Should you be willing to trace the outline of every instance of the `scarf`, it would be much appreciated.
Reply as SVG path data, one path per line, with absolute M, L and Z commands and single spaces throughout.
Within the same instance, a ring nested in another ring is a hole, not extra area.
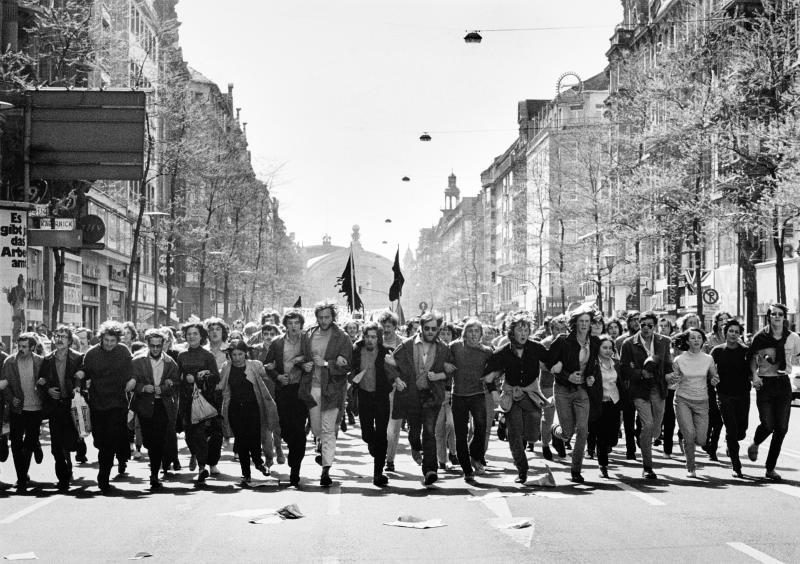
M 789 332 L 788 330 L 784 329 L 781 339 L 776 339 L 773 335 L 769 326 L 755 334 L 750 350 L 751 357 L 759 351 L 768 348 L 775 348 L 776 352 L 776 363 L 780 371 L 785 371 L 786 367 L 785 349 L 785 345 Z

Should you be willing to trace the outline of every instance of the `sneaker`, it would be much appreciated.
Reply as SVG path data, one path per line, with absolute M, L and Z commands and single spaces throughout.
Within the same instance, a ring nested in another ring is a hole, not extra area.
M 416 464 L 421 466 L 422 464 L 422 456 L 421 452 L 414 449 L 413 450 L 412 448 L 411 453 L 412 458 Z
M 584 483 L 585 479 L 582 476 L 580 472 L 573 472 L 572 471 L 570 480 L 574 483 Z
M 435 483 L 438 479 L 438 475 L 435 471 L 430 471 L 425 474 L 425 476 L 423 480 L 423 485 L 428 486 L 429 486 Z
M 642 476 L 644 479 L 653 480 L 657 479 L 657 475 L 655 473 L 652 469 L 645 468 L 644 470 L 643 468 Z
M 747 453 L 749 460 L 755 462 L 758 457 L 758 453 L 759 445 L 754 442 L 748 446 Z
M 197 463 L 196 458 L 193 454 L 190 458 L 189 466 L 189 470 L 193 472 L 197 467 Z
M 220 474 L 220 472 L 217 466 L 215 465 L 211 465 L 210 468 L 210 473 L 212 476 L 216 476 Z
M 389 481 L 388 477 L 382 474 L 379 475 L 374 477 L 373 480 L 373 484 L 378 487 L 384 487 L 388 485 Z
M 208 470 L 204 468 L 204 469 L 200 471 L 196 480 L 199 483 L 205 483 L 205 481 L 209 476 L 209 472 Z
M 567 456 L 566 455 L 565 441 L 556 435 L 556 428 L 561 427 L 557 425 L 554 425 L 551 430 L 551 442 L 559 457 L 563 458 Z
M 542 447 L 542 455 L 545 460 L 552 461 L 553 459 L 553 455 L 551 450 L 547 444 L 543 444 Z
M 781 475 L 778 473 L 773 469 L 774 470 L 767 470 L 765 474 L 765 477 L 770 480 L 775 481 L 781 481 L 782 479 Z
M 607 479 L 609 478 L 609 475 L 608 470 L 606 466 L 600 466 L 600 469 L 599 467 L 601 477 Z
M 395 467 L 394 462 L 389 462 L 388 460 L 385 465 L 385 471 L 388 472 L 395 472 Z

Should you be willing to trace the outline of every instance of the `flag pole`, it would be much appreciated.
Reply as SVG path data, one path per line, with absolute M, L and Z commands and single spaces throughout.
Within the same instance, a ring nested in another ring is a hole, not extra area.
M 351 241 L 350 250 L 350 265 L 351 263 L 350 275 L 351 297 L 351 301 L 352 311 L 355 312 L 356 310 L 356 303 L 357 289 L 355 285 L 355 267 L 352 242 Z

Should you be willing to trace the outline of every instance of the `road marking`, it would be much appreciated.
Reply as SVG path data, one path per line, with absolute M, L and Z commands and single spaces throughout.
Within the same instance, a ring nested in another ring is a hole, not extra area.
M 46 506 L 60 498 L 62 496 L 52 496 L 36 503 L 7 517 L 0 522 L 0 524 L 9 524 L 41 508 Z
M 784 447 L 784 448 L 781 449 L 781 454 L 784 454 L 791 457 L 800 459 L 800 452 L 796 451 L 792 449 L 788 449 Z
M 771 484 L 769 487 L 778 491 L 785 494 L 796 497 L 800 497 L 800 488 L 784 484 Z
M 654 497 L 644 493 L 621 481 L 614 484 L 618 487 L 623 490 L 653 506 L 663 506 L 666 504 L 664 502 Z M 618 475 L 618 478 L 622 479 L 622 475 Z
M 329 488 L 328 494 L 328 505 L 327 516 L 337 516 L 341 514 L 341 486 L 337 485 Z
M 780 561 L 773 558 L 768 555 L 753 548 L 746 544 L 738 542 L 730 542 L 726 544 L 736 550 L 746 554 L 756 560 L 765 564 L 784 564 Z

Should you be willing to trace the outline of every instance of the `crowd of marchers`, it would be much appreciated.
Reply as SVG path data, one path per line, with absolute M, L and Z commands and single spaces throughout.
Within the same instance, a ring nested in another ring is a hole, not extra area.
M 786 306 L 770 305 L 764 328 L 745 336 L 742 323 L 723 311 L 714 315 L 712 332 L 705 334 L 696 315 L 688 314 L 674 323 L 652 312 L 630 312 L 618 319 L 605 319 L 593 309 L 583 307 L 535 326 L 525 312 L 509 313 L 497 329 L 471 317 L 455 324 L 431 310 L 399 327 L 397 315 L 388 310 L 368 321 L 339 318 L 334 302 L 317 303 L 312 324 L 297 310 L 262 315 L 261 324 L 233 327 L 215 317 L 174 328 L 149 329 L 140 336 L 132 323 L 106 321 L 95 335 L 77 336 L 72 328 L 59 325 L 48 339 L 49 352 L 43 350 L 41 334 L 22 332 L 11 355 L 0 352 L 0 412 L 3 424 L 0 440 L 0 463 L 13 456 L 17 492 L 30 488 L 30 462 L 44 463 L 41 428 L 46 422 L 58 490 L 68 492 L 73 485 L 73 464 L 88 463 L 86 443 L 91 437 L 98 456 L 97 486 L 104 493 L 113 492 L 112 470 L 125 475 L 129 461 L 147 455 L 152 491 L 187 465 L 198 488 L 215 476 L 227 441 L 241 468 L 241 487 L 251 486 L 252 470 L 286 481 L 301 488 L 301 466 L 308 450 L 320 468 L 319 486 L 330 487 L 339 434 L 357 422 L 368 451 L 374 486 L 384 488 L 394 476 L 401 430 L 406 429 L 412 459 L 421 467 L 421 481 L 426 487 L 436 482 L 440 471 L 459 472 L 471 484 L 486 472 L 486 452 L 496 426 L 497 440 L 507 441 L 518 484 L 531 486 L 529 465 L 540 442 L 535 472 L 549 472 L 546 461 L 570 455 L 571 481 L 582 483 L 584 457 L 597 458 L 600 480 L 610 479 L 608 468 L 616 456 L 641 461 L 643 480 L 658 480 L 652 450 L 662 448 L 664 457 L 682 456 L 688 477 L 696 477 L 697 446 L 716 462 L 722 432 L 733 477 L 744 478 L 738 449 L 747 436 L 752 386 L 760 421 L 745 451 L 750 461 L 757 461 L 760 444 L 770 438 L 764 478 L 780 481 L 776 468 L 789 421 L 792 399 L 791 374 L 800 364 L 800 337 L 788 326 Z M 179 440 L 184 440 L 189 454 L 180 456 Z M 624 436 L 624 449 L 613 450 Z

